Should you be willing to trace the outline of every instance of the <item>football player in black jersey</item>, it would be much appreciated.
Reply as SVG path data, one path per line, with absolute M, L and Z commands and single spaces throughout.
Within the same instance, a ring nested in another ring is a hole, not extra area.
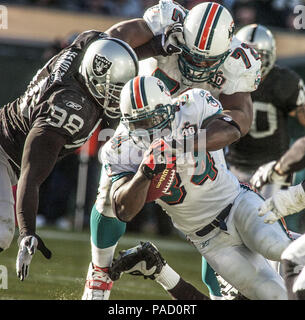
M 0 196 L 0 251 L 8 248 L 13 238 L 15 228 L 14 219 L 14 203 L 11 188 L 18 182 L 16 205 L 16 212 L 20 235 L 18 240 L 19 246 L 16 267 L 18 277 L 22 280 L 27 276 L 32 256 L 38 248 L 46 258 L 51 258 L 51 252 L 46 247 L 41 239 L 36 233 L 36 218 L 40 185 L 51 172 L 57 160 L 73 152 L 87 141 L 100 123 L 110 117 L 119 116 L 118 105 L 120 92 L 124 84 L 138 74 L 138 62 L 137 55 L 128 44 L 99 31 L 91 30 L 80 34 L 74 42 L 48 61 L 36 74 L 23 95 L 0 109 L 0 173 L 1 177 Z

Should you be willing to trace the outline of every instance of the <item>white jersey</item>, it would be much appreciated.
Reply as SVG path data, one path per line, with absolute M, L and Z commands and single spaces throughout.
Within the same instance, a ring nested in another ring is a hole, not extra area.
M 214 97 L 219 98 L 220 93 L 230 95 L 239 92 L 251 92 L 256 90 L 261 78 L 260 73 L 261 62 L 256 53 L 250 48 L 243 44 L 235 37 L 233 37 L 230 50 L 230 53 L 218 70 L 215 76 L 211 80 L 204 82 L 193 82 L 183 77 L 179 69 L 178 62 L 178 56 L 174 55 L 166 57 L 159 56 L 140 61 L 139 75 L 153 75 L 159 78 L 166 84 L 170 91 L 172 96 L 175 97 L 190 88 L 201 88 L 209 91 Z M 177 19 L 184 19 L 186 15 L 186 9 L 168 0 L 163 0 L 157 5 L 148 9 L 145 13 L 143 17 L 149 27 L 154 35 L 162 34 L 167 26 L 177 22 Z
M 166 211 L 171 217 L 173 222 L 176 227 L 187 235 L 192 233 L 200 229 L 211 222 L 226 206 L 234 201 L 240 191 L 240 186 L 236 177 L 229 171 L 223 163 L 222 150 L 213 152 L 204 152 L 198 157 L 178 167 L 175 180 L 169 191 L 169 195 L 161 197 L 157 201 Z M 222 109 L 220 103 L 210 95 L 210 93 L 201 89 L 192 89 L 184 93 L 180 99 L 185 102 L 176 113 L 174 121 L 172 123 L 172 132 L 174 138 L 181 138 L 185 135 L 191 136 L 195 134 L 204 120 L 217 113 L 221 113 Z M 128 138 L 127 131 L 123 125 L 120 125 L 117 130 L 113 138 L 104 145 L 102 152 L 102 160 L 107 169 L 108 175 L 115 181 L 128 174 L 136 173 L 142 160 L 143 150 Z

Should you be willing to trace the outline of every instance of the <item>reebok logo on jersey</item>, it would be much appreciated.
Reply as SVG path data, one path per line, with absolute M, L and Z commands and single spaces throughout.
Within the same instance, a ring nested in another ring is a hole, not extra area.
M 82 106 L 74 102 L 70 101 L 66 103 L 66 106 L 72 108 L 77 111 L 81 110 L 82 108 Z
M 96 54 L 93 61 L 93 66 L 92 66 L 94 74 L 97 76 L 101 76 L 105 75 L 109 68 L 111 67 L 112 63 L 107 58 L 100 55 Z

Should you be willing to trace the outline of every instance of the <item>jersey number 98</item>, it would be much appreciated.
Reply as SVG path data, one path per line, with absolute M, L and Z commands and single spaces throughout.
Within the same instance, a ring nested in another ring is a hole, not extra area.
M 52 119 L 48 118 L 48 123 L 53 126 L 59 128 L 61 127 L 65 129 L 72 135 L 80 131 L 84 124 L 84 122 L 82 118 L 77 115 L 74 114 L 68 115 L 67 111 L 53 104 L 52 108 L 51 117 Z

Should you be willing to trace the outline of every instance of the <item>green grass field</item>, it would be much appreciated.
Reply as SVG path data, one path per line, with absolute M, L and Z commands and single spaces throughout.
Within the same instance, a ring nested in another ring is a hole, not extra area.
M 6 266 L 8 273 L 8 289 L 0 289 L 0 299 L 5 300 L 77 300 L 81 299 L 90 258 L 90 236 L 88 231 L 81 233 L 42 229 L 38 233 L 52 252 L 53 256 L 51 260 L 46 260 L 38 250 L 31 263 L 29 276 L 23 283 L 17 278 L 15 268 L 17 249 L 16 239 L 8 250 L 0 254 L 0 265 Z M 140 240 L 150 240 L 159 248 L 163 256 L 176 271 L 200 290 L 207 293 L 206 289 L 201 282 L 201 256 L 189 243 L 178 236 L 164 237 L 158 237 L 154 235 L 142 234 L 133 234 L 127 233 L 120 241 L 116 253 L 120 250 L 132 247 L 138 244 Z M 151 280 L 124 274 L 119 281 L 115 282 L 111 293 L 110 300 L 170 300 L 170 296 L 158 284 Z

